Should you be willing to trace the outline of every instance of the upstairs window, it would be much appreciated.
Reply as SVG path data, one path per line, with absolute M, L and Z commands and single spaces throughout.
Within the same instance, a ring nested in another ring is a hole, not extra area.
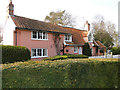
M 72 42 L 72 35 L 65 35 L 65 41 L 70 42 Z
M 33 31 L 32 34 L 32 39 L 37 40 L 48 40 L 48 34 L 46 32 L 38 31 Z

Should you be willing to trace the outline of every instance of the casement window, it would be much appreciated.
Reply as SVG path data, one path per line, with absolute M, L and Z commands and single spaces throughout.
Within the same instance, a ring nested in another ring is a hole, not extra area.
M 72 42 L 72 35 L 65 35 L 65 41 L 70 42 Z
M 44 48 L 40 49 L 42 48 L 33 48 L 31 51 L 32 56 L 31 54 L 32 58 L 47 57 L 47 52 L 48 54 L 47 49 L 42 49 Z
M 75 46 L 74 49 L 74 53 L 78 53 L 78 47 Z
M 38 31 L 32 31 L 32 40 L 48 40 L 48 34 L 46 32 Z

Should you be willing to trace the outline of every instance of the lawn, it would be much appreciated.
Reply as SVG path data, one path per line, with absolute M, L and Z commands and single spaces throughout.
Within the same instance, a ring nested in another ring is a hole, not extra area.
M 48 61 L 34 61 L 18 62 L 6 64 L 2 64 L 2 70 L 3 68 L 2 75 L 3 73 L 2 82 L 3 88 L 113 88 L 118 87 L 118 60 L 116 59 L 64 59 L 66 60 Z

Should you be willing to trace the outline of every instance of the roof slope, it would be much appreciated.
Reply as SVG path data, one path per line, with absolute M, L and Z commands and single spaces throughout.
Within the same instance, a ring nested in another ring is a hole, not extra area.
M 86 31 L 76 29 L 67 27 L 62 27 L 68 31 L 68 33 L 72 34 L 72 40 L 73 38 L 72 42 L 73 40 L 73 44 L 84 45 L 85 41 L 83 38 L 85 35 L 86 37 L 86 32 L 85 34 Z
M 107 47 L 103 45 L 100 41 L 96 41 L 96 42 L 99 46 L 99 48 L 105 48 Z
M 36 20 L 28 18 L 15 15 L 11 15 L 11 17 L 17 28 L 21 28 L 31 30 L 39 30 L 53 32 L 66 33 L 68 32 L 63 28 L 58 26 L 59 25 L 54 25 L 49 23 Z

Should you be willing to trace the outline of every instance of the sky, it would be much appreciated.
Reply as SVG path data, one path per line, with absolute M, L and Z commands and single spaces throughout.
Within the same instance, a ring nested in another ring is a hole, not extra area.
M 75 28 L 81 29 L 87 19 L 90 24 L 91 24 L 95 15 L 100 15 L 104 16 L 105 20 L 108 20 L 115 24 L 116 24 L 116 29 L 118 26 L 118 3 L 120 0 L 12 0 L 12 1 L 14 5 L 14 14 L 20 16 L 21 16 L 38 20 L 43 21 L 44 21 L 45 16 L 49 15 L 49 12 L 54 11 L 61 10 L 65 10 L 73 15 L 73 17 L 76 17 L 77 19 L 77 26 Z M 9 3 L 10 0 L 0 0 L 0 25 L 2 25 L 4 27 L 6 19 L 7 13 L 7 7 Z

